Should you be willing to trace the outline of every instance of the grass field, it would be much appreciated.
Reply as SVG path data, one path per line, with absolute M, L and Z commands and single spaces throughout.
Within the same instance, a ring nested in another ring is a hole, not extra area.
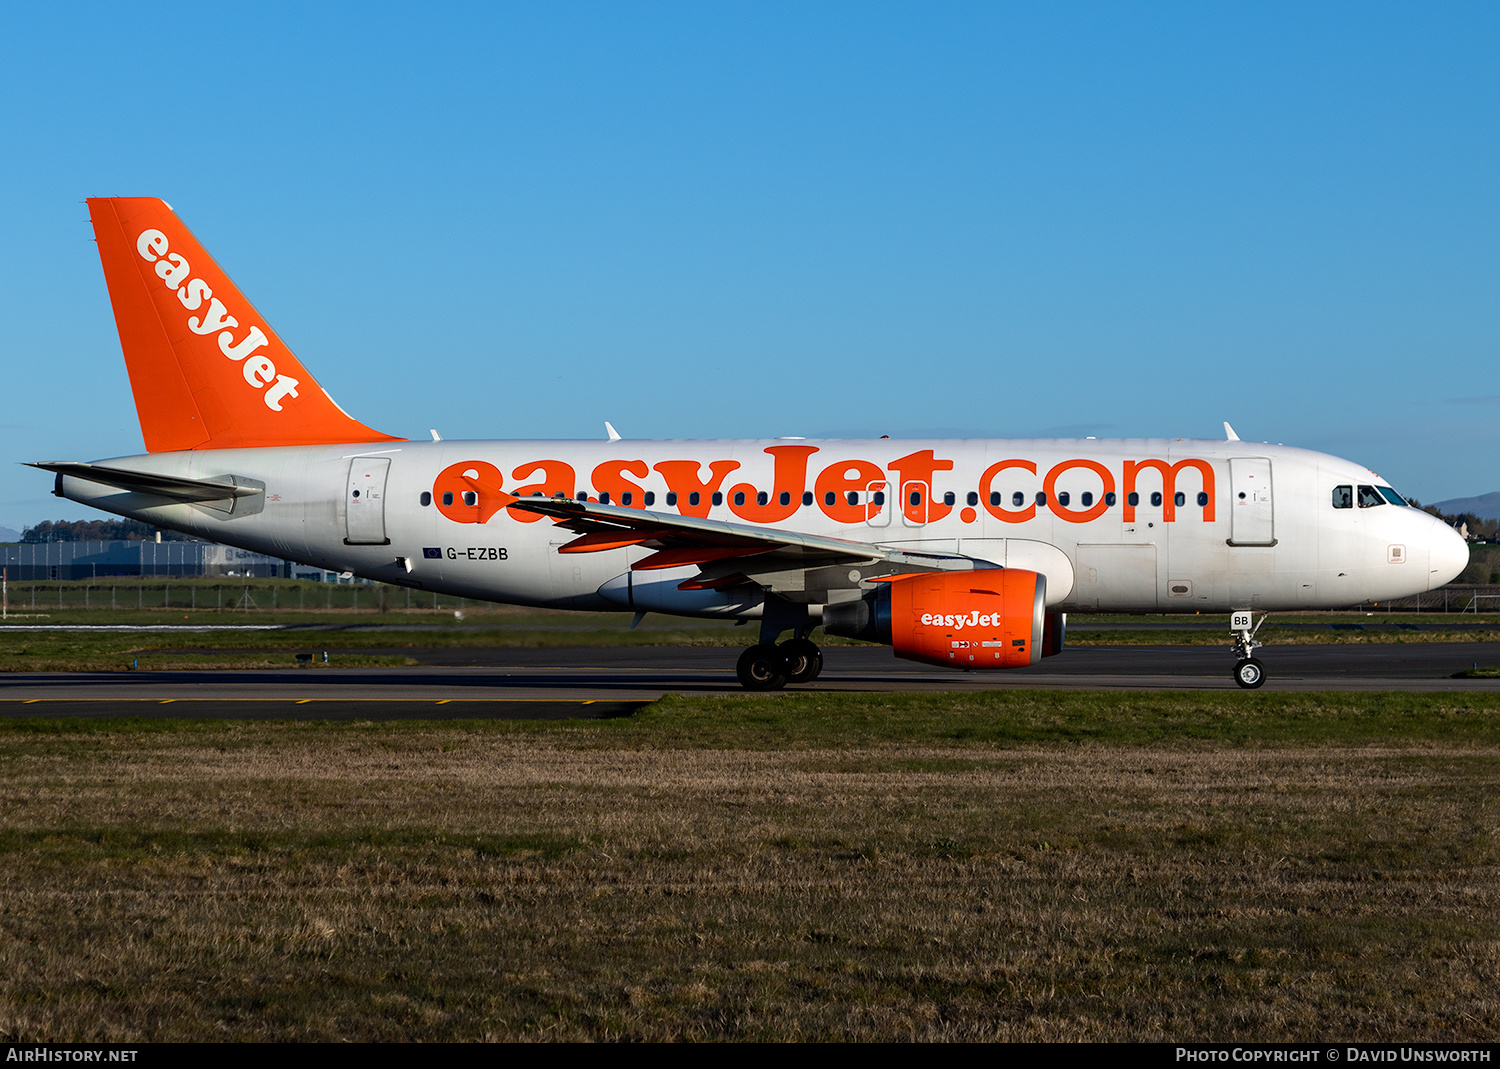
M 370 724 L 0 722 L 0 1033 L 5 1040 L 674 1039 L 1494 1040 L 1500 1032 L 1500 697 L 1487 695 L 1154 694 L 1011 691 L 966 695 L 822 696 L 668 699 L 633 719 L 593 722 Z

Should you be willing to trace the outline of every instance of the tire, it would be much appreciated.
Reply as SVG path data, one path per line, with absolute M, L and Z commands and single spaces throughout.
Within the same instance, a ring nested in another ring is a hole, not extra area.
M 1233 679 L 1241 688 L 1248 689 L 1258 688 L 1264 683 L 1266 676 L 1264 667 L 1260 661 L 1252 657 L 1240 661 L 1236 664 L 1232 674 Z
M 786 668 L 786 683 L 803 683 L 810 682 L 819 676 L 823 667 L 823 658 L 820 648 L 808 639 L 790 639 L 776 648 L 783 658 Z
M 747 690 L 764 691 L 780 689 L 786 684 L 786 661 L 776 647 L 768 645 L 755 645 L 745 650 L 738 660 L 737 673 L 740 682 Z

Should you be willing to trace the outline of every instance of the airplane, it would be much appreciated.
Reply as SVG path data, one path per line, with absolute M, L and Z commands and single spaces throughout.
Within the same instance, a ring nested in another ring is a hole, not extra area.
M 1469 562 L 1466 542 L 1445 523 L 1409 505 L 1374 471 L 1327 454 L 1239 439 L 1225 422 L 1225 439 L 629 440 L 613 431 L 599 441 L 443 441 L 414 441 L 372 430 L 337 405 L 166 204 L 156 198 L 94 198 L 88 204 L 147 453 L 90 462 L 37 462 L 55 475 L 56 496 L 217 542 L 409 588 L 516 605 L 756 621 L 760 639 L 739 656 L 736 675 L 749 690 L 769 690 L 816 679 L 824 661 L 813 631 L 884 643 L 899 657 L 966 671 L 1032 666 L 1064 649 L 1067 613 L 1231 613 L 1233 680 L 1246 689 L 1265 682 L 1256 636 L 1268 612 L 1343 608 L 1418 594 L 1453 580 Z

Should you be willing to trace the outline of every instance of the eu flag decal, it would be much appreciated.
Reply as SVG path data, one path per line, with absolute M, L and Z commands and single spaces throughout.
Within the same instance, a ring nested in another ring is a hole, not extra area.
M 424 559 L 441 559 L 441 552 L 440 548 L 434 547 L 424 547 L 423 552 Z

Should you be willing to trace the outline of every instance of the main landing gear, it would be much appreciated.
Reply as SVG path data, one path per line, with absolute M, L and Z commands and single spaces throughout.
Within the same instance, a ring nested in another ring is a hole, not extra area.
M 1238 686 L 1245 689 L 1256 689 L 1265 682 L 1266 674 L 1263 663 L 1251 654 L 1262 645 L 1254 638 L 1268 617 L 1264 613 L 1259 622 L 1252 627 L 1252 613 L 1248 611 L 1235 611 L 1231 617 L 1231 629 L 1236 635 L 1233 645 L 1235 661 L 1232 677 Z
M 744 651 L 738 660 L 737 673 L 740 682 L 746 689 L 763 691 L 780 689 L 788 683 L 807 683 L 817 678 L 823 669 L 823 657 L 819 647 L 806 637 L 815 626 L 805 606 L 788 602 L 778 597 L 768 596 L 764 604 L 760 630 L 760 642 Z M 776 639 L 789 628 L 795 636 L 777 645 Z
M 778 645 L 758 644 L 745 650 L 740 657 L 737 666 L 737 675 L 742 685 L 749 690 L 778 690 L 789 683 L 806 683 L 818 678 L 823 666 L 823 657 L 819 646 L 805 638 L 797 637 Z

